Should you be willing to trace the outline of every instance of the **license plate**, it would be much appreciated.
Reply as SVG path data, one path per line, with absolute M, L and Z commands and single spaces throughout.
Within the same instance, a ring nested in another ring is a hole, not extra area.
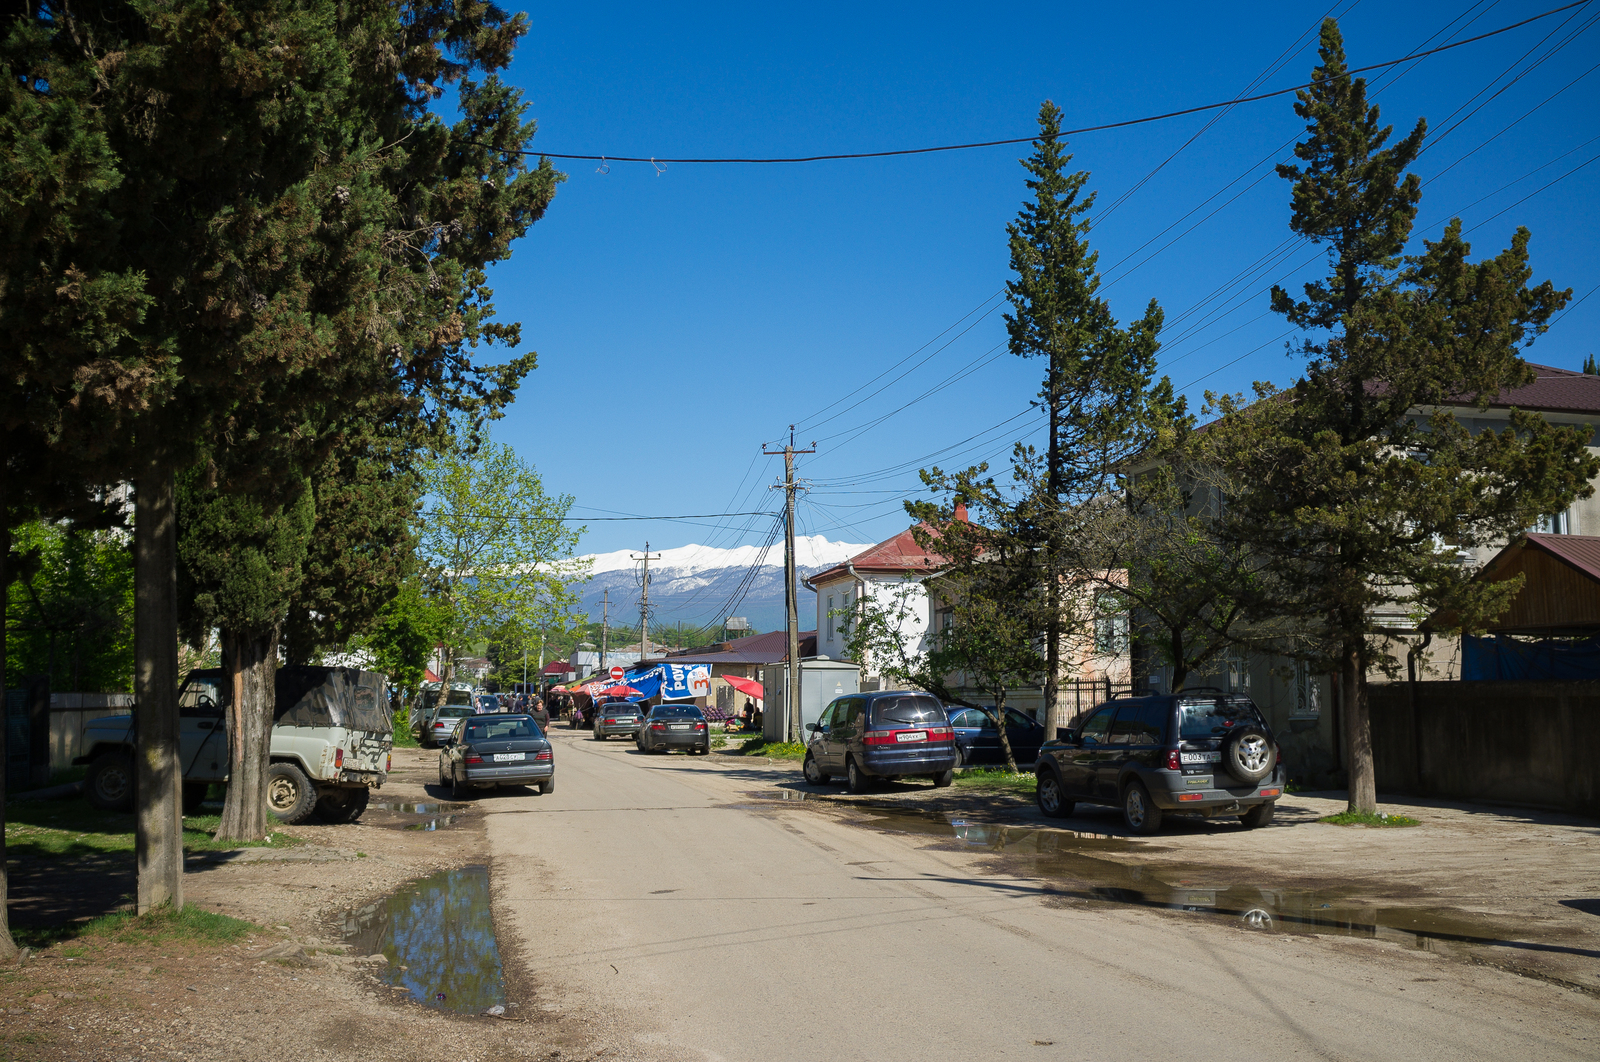
M 1211 751 L 1209 752 L 1181 752 L 1181 763 L 1203 763 L 1220 762 L 1220 752 Z
M 669 730 L 685 730 L 690 729 L 690 724 L 669 724 Z
M 505 753 L 493 754 L 493 760 L 496 762 L 502 762 L 523 761 L 525 758 L 525 753 Z
M 912 742 L 927 741 L 927 736 L 926 732 L 920 731 L 912 732 L 900 732 L 896 734 L 896 738 L 897 742 Z

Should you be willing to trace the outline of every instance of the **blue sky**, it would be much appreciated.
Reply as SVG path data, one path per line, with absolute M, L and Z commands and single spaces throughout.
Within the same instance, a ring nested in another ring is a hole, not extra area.
M 799 507 L 800 531 L 856 542 L 877 541 L 906 526 L 899 501 L 917 490 L 917 468 L 999 458 L 1038 422 L 1026 410 L 1041 368 L 1007 353 L 998 295 L 1008 276 L 1004 228 L 1025 197 L 1019 145 L 889 159 L 760 166 L 557 163 L 569 175 L 546 216 L 492 275 L 500 316 L 518 320 L 540 363 L 495 434 L 539 468 L 548 488 L 576 496 L 578 517 L 777 511 L 782 460 L 759 455 L 797 423 L 797 442 L 819 446 L 799 467 L 814 486 Z M 1315 27 L 1326 12 L 1340 13 L 1351 65 L 1371 64 L 1510 24 L 1558 2 L 1402 3 L 1232 3 L 1219 15 L 1192 4 L 553 5 L 535 10 L 509 78 L 524 90 L 539 128 L 533 147 L 551 152 L 654 156 L 762 156 L 867 151 L 1030 135 L 1041 99 L 1056 100 L 1073 128 L 1233 98 L 1266 74 L 1256 91 L 1303 83 L 1315 61 Z M 1072 140 L 1070 148 L 1099 196 L 1093 240 L 1118 318 L 1137 316 L 1152 297 L 1167 310 L 1161 368 L 1198 406 L 1206 389 L 1244 391 L 1254 379 L 1287 384 L 1299 370 L 1279 339 L 1288 327 L 1267 311 L 1267 288 L 1313 276 L 1317 250 L 1289 240 L 1288 184 L 1270 173 L 1302 127 L 1286 97 Z M 1460 213 L 1477 254 L 1498 252 L 1519 224 L 1531 228 L 1534 274 L 1583 296 L 1600 284 L 1600 161 L 1542 187 L 1600 153 L 1600 54 L 1600 5 L 1594 4 L 1370 78 L 1376 101 L 1399 134 L 1424 115 L 1433 132 L 1414 170 L 1427 181 L 1418 226 L 1426 236 Z M 764 541 L 772 519 L 752 516 L 709 521 L 589 522 L 583 551 Z M 1528 354 L 1538 362 L 1576 369 L 1599 345 L 1600 293 L 1565 314 Z

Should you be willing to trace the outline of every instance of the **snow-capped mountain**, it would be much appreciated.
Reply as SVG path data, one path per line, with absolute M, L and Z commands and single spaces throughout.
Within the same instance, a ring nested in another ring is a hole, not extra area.
M 698 625 L 721 624 L 729 614 L 744 616 L 760 631 L 782 629 L 784 621 L 782 540 L 765 550 L 754 545 L 723 549 L 694 544 L 651 551 L 651 627 L 662 628 L 681 622 Z M 611 623 L 618 628 L 637 627 L 640 592 L 640 549 L 590 555 L 593 576 L 583 588 L 582 604 L 592 620 L 601 620 L 603 594 L 609 589 Z M 819 535 L 796 537 L 796 565 L 800 576 L 815 574 L 870 548 L 870 544 L 835 543 Z M 809 629 L 815 623 L 815 595 L 801 586 L 797 597 L 801 629 Z M 739 605 L 730 612 L 725 611 L 747 576 L 751 580 Z

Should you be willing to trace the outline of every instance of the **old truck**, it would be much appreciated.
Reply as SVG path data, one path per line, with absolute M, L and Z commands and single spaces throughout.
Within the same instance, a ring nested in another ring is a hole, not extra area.
M 278 669 L 267 790 L 268 808 L 284 823 L 301 823 L 315 811 L 327 822 L 354 822 L 367 808 L 371 791 L 382 786 L 390 769 L 394 727 L 383 674 L 342 667 L 287 666 Z M 211 784 L 227 783 L 229 771 L 228 708 L 231 698 L 230 685 L 222 669 L 197 669 L 190 673 L 179 695 L 179 749 L 185 814 L 197 810 Z M 91 804 L 104 810 L 126 811 L 133 807 L 134 785 L 133 747 L 138 713 L 93 719 L 84 729 L 84 754 L 73 763 L 89 766 L 84 789 Z

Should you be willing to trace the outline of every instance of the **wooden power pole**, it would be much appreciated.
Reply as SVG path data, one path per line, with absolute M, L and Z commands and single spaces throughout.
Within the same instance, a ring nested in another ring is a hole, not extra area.
M 659 553 L 652 558 L 647 540 L 642 556 L 630 555 L 631 559 L 643 561 L 640 608 L 640 629 L 641 633 L 640 658 L 641 664 L 649 655 L 648 621 L 649 609 L 649 564 L 652 559 L 661 559 Z
M 785 481 L 781 488 L 785 491 L 785 573 L 788 680 L 785 700 L 786 740 L 793 743 L 800 741 L 801 663 L 799 653 L 796 568 L 794 538 L 796 481 L 794 474 L 794 458 L 796 454 L 816 453 L 814 441 L 811 449 L 797 450 L 794 445 L 794 425 L 790 425 L 790 440 L 782 451 L 763 449 L 763 453 L 770 456 L 783 455 L 785 460 Z
M 602 633 L 599 662 L 599 669 L 608 672 L 607 662 L 608 648 L 609 606 L 609 587 L 603 592 L 603 610 Z

